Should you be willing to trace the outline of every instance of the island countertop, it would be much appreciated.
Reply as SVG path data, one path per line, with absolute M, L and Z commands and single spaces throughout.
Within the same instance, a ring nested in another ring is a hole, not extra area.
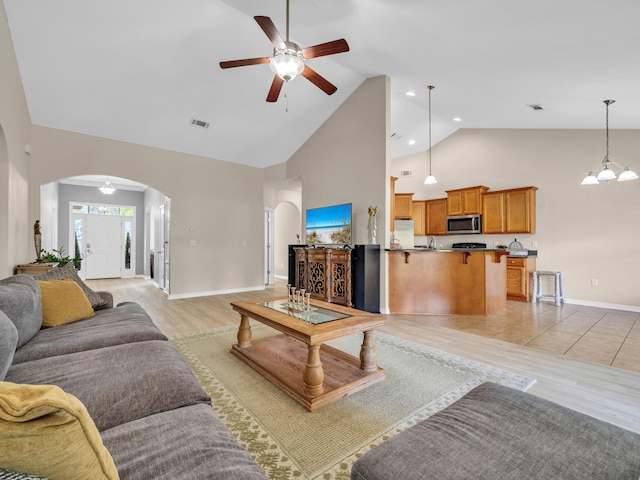
M 391 313 L 456 314 L 487 314 L 499 312 L 506 308 L 506 261 L 501 260 L 508 255 L 509 251 L 490 249 L 415 249 L 387 249 L 389 274 L 389 309 Z

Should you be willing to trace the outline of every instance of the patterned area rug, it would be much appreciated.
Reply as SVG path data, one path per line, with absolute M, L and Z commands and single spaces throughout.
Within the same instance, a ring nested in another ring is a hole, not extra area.
M 237 327 L 222 327 L 172 340 L 212 399 L 215 412 L 272 479 L 349 479 L 351 465 L 362 454 L 379 443 L 444 408 L 481 383 L 491 381 L 523 390 L 529 389 L 535 380 L 445 353 L 376 331 L 378 362 L 388 375 L 387 379 L 310 413 L 229 352 L 231 345 L 236 343 Z M 358 357 L 362 335 L 351 335 L 329 344 Z M 253 339 L 278 334 L 272 329 L 252 322 Z

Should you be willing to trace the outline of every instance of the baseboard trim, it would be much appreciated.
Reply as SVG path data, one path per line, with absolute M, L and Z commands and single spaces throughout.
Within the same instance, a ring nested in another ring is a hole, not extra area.
M 205 296 L 212 296 L 216 295 L 238 293 L 250 291 L 254 291 L 265 290 L 265 285 L 251 287 L 245 288 L 229 289 L 210 291 L 194 292 L 179 294 L 169 294 L 167 298 L 170 300 L 181 299 L 193 298 Z
M 640 306 L 618 304 L 599 302 L 577 299 L 567 299 L 565 303 L 569 304 L 593 307 L 616 310 L 620 310 L 636 312 L 640 312 Z

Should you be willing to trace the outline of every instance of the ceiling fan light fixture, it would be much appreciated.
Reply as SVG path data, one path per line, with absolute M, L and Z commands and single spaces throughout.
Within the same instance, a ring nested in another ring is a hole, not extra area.
M 305 67 L 304 61 L 301 57 L 299 53 L 292 49 L 276 49 L 274 56 L 271 58 L 269 62 L 271 70 L 286 82 L 290 81 L 297 77 L 302 72 Z

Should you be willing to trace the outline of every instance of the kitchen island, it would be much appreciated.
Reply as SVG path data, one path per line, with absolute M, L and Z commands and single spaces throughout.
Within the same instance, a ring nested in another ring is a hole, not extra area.
M 435 250 L 419 249 L 388 249 L 389 307 L 390 313 L 405 314 L 489 314 L 499 312 L 506 309 L 506 260 L 507 252 L 483 249 L 459 250 Z

